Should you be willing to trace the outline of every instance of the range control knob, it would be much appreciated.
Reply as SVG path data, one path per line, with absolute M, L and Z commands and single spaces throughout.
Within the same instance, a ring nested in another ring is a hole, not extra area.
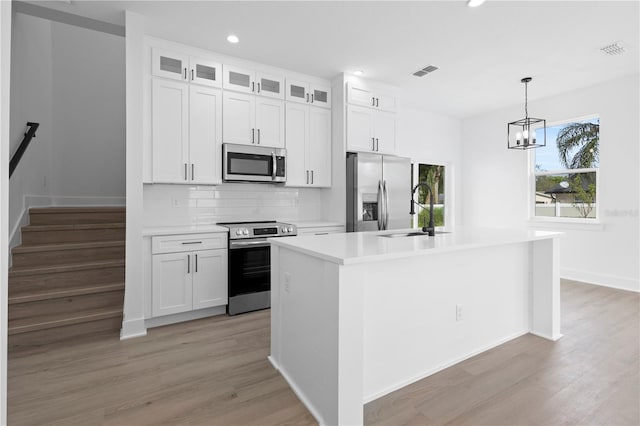
M 249 235 L 249 233 L 248 229 L 245 228 L 243 231 L 243 233 L 245 236 Z
M 282 233 L 286 233 L 287 231 L 287 227 L 283 226 L 281 229 Z
M 240 235 L 242 235 L 242 231 L 241 229 L 237 229 L 235 233 L 239 236 Z
M 287 229 L 288 232 L 293 232 L 293 229 L 290 225 Z

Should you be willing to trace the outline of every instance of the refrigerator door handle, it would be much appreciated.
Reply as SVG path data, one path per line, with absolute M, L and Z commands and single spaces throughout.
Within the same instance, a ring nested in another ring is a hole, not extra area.
M 383 229 L 387 231 L 389 215 L 388 212 L 388 193 L 386 185 L 386 181 L 383 181 L 383 198 L 384 208 Z
M 382 183 L 380 180 L 378 183 L 377 201 L 377 205 L 378 207 L 377 216 L 378 230 L 383 230 L 384 228 L 384 218 L 383 220 L 384 212 L 384 207 L 383 192 Z

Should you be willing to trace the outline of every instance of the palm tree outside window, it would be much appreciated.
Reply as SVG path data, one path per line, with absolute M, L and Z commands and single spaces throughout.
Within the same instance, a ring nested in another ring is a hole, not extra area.
M 537 219 L 546 220 L 557 219 L 575 221 L 596 221 L 598 217 L 597 193 L 600 145 L 600 117 L 590 117 L 585 119 L 573 120 L 547 127 L 547 146 L 534 151 L 535 161 L 534 175 L 535 183 L 533 216 Z

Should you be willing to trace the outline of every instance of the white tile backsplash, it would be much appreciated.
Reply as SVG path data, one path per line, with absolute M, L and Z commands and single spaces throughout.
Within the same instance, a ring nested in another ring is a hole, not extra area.
M 200 224 L 214 224 L 218 222 L 265 220 L 319 220 L 322 214 L 321 199 L 322 190 L 313 188 L 289 188 L 266 184 L 224 184 L 217 186 L 203 186 L 146 184 L 144 188 L 144 203 L 145 227 L 193 225 Z

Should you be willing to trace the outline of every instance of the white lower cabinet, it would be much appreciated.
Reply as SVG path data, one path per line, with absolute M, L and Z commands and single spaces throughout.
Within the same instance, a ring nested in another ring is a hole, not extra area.
M 227 281 L 227 248 L 222 248 L 199 250 L 193 250 L 193 246 L 202 244 L 202 247 L 209 247 L 219 240 L 199 241 L 198 236 L 186 236 L 183 242 L 174 236 L 167 237 L 154 237 L 152 244 L 154 252 L 152 256 L 152 316 L 155 317 L 217 306 L 222 306 L 228 304 Z M 170 244 L 178 245 L 177 252 L 162 253 L 162 247 L 169 247 L 167 240 Z
M 296 103 L 287 102 L 286 109 L 286 144 L 288 160 L 287 179 L 286 186 L 331 187 L 331 111 L 327 109 L 314 107 Z

